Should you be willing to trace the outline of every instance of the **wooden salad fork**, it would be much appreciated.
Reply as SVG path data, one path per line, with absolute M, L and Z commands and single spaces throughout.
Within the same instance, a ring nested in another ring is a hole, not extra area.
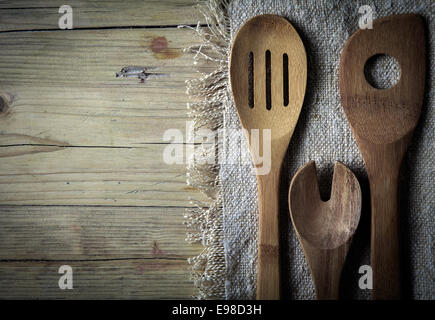
M 289 191 L 289 206 L 291 219 L 308 264 L 313 279 L 317 300 L 339 299 L 339 287 L 341 274 L 352 239 L 359 222 L 361 210 L 361 190 L 357 179 L 350 169 L 339 162 L 335 162 L 331 194 L 329 201 L 322 201 L 320 196 L 315 165 L 314 161 L 311 161 L 297 171 L 292 180 Z
M 279 222 L 279 197 L 280 175 L 282 163 L 301 110 L 305 93 L 307 74 L 307 62 L 305 48 L 297 32 L 288 21 L 277 15 L 261 15 L 253 18 L 246 22 L 237 33 L 231 50 L 230 77 L 233 96 L 241 123 L 246 133 L 257 176 L 259 204 L 257 299 L 280 299 Z M 259 157 L 259 150 L 263 150 L 263 156 Z M 260 166 L 261 157 L 263 161 Z
M 425 41 L 423 20 L 420 16 L 413 14 L 387 16 L 374 21 L 373 29 L 359 30 L 352 35 L 345 45 L 341 55 L 339 70 L 339 81 L 341 102 L 364 160 L 370 183 L 372 220 L 371 227 L 371 264 L 373 271 L 372 299 L 397 299 L 401 297 L 399 257 L 399 218 L 398 195 L 399 170 L 413 132 L 420 116 L 423 100 L 425 77 Z M 386 54 L 396 58 L 401 68 L 401 78 L 395 86 L 382 90 L 372 87 L 364 78 L 364 66 L 367 60 L 376 54 Z

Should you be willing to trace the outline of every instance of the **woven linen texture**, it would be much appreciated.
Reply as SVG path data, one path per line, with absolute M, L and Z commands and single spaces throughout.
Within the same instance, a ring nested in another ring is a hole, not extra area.
M 433 19 L 431 14 L 434 5 L 432 1 L 337 1 L 333 0 L 301 1 L 269 0 L 261 1 L 235 0 L 230 3 L 228 14 L 232 39 L 242 24 L 255 15 L 268 13 L 281 15 L 287 18 L 300 34 L 306 48 L 308 61 L 308 75 L 306 97 L 299 120 L 290 144 L 283 171 L 281 221 L 283 261 L 285 267 L 282 271 L 283 285 L 282 298 L 299 299 L 314 299 L 314 288 L 304 256 L 289 220 L 287 197 L 289 182 L 297 169 L 310 160 L 315 160 L 318 171 L 322 197 L 328 197 L 332 176 L 334 161 L 340 161 L 350 168 L 357 176 L 363 192 L 363 208 L 359 227 L 353 241 L 342 277 L 342 298 L 367 299 L 371 293 L 358 287 L 359 266 L 369 264 L 370 229 L 370 205 L 368 181 L 362 158 L 352 134 L 340 103 L 338 83 L 338 69 L 341 50 L 349 36 L 358 29 L 359 7 L 363 5 L 372 6 L 374 18 L 403 13 L 417 13 L 425 17 L 428 59 L 426 89 L 422 115 L 402 167 L 400 183 L 400 194 L 403 285 L 405 296 L 421 299 L 435 299 L 433 250 L 434 238 L 433 218 L 434 206 L 434 152 L 435 110 L 433 104 Z M 221 151 L 227 161 L 221 165 L 219 174 L 222 188 L 224 247 L 226 268 L 225 295 L 227 299 L 254 299 L 256 290 L 257 228 L 258 209 L 256 180 L 251 164 L 239 161 L 241 153 L 247 153 L 247 144 L 244 137 L 239 135 L 240 124 L 230 93 L 223 112 L 224 145 Z M 387 59 L 379 62 L 387 70 L 379 74 L 378 84 L 382 86 L 393 81 L 398 76 L 397 65 Z

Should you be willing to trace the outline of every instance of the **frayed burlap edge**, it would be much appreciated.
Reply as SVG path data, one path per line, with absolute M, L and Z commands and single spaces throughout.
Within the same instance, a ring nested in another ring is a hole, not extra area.
M 204 203 L 192 202 L 193 208 L 186 209 L 185 216 L 185 222 L 188 228 L 186 241 L 190 243 L 201 242 L 204 248 L 199 255 L 188 259 L 191 269 L 192 279 L 198 291 L 197 299 L 225 299 L 225 280 L 226 270 L 223 240 L 223 218 L 221 185 L 219 179 L 220 164 L 209 164 L 197 160 L 204 159 L 204 148 L 197 148 L 194 153 L 194 159 L 189 159 L 187 166 L 187 184 L 199 190 L 207 196 L 208 201 Z M 229 21 L 227 11 L 229 0 L 210 0 L 196 4 L 204 16 L 207 26 L 202 28 L 198 22 L 196 29 L 185 25 L 180 27 L 193 29 L 200 40 L 200 44 L 186 48 L 185 52 L 194 54 L 193 60 L 195 65 L 203 60 L 217 67 L 210 73 L 202 73 L 200 78 L 186 81 L 187 93 L 190 101 L 196 101 L 188 104 L 188 117 L 193 121 L 195 130 L 208 129 L 218 132 L 223 126 L 223 114 L 224 106 L 228 98 L 228 57 L 230 41 Z M 214 151 L 209 154 L 219 155 L 219 144 L 213 144 Z

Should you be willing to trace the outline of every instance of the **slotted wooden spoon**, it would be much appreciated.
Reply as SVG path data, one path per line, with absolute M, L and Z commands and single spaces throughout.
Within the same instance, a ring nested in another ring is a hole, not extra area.
M 406 150 L 419 118 L 423 99 L 425 76 L 425 42 L 423 21 L 420 16 L 412 14 L 385 17 L 374 21 L 372 30 L 358 30 L 346 43 L 341 56 L 339 71 L 339 84 L 342 104 L 365 163 L 370 183 L 372 220 L 371 229 L 371 265 L 373 269 L 373 299 L 400 299 L 399 232 L 398 184 L 400 167 Z M 393 87 L 383 90 L 373 88 L 366 80 L 364 74 L 364 66 L 367 60 L 377 54 L 386 54 L 395 58 L 401 67 L 401 76 L 399 82 Z
M 259 207 L 257 299 L 280 299 L 279 233 L 279 191 L 281 166 L 300 113 L 305 93 L 307 73 L 307 65 L 305 49 L 299 36 L 291 24 L 282 17 L 275 15 L 262 15 L 253 18 L 246 22 L 237 33 L 231 51 L 230 74 L 232 91 L 241 124 L 247 133 L 247 137 L 257 174 Z M 266 132 L 262 129 L 270 129 L 271 144 L 270 149 L 272 154 L 262 154 L 263 164 L 259 164 L 258 150 L 268 150 L 263 145 L 263 138 Z M 252 129 L 260 129 L 259 142 L 251 141 Z M 268 166 L 268 161 L 270 165 L 270 170 L 265 170 Z
M 338 299 L 340 277 L 351 242 L 351 238 L 355 231 L 359 222 L 361 209 L 361 190 L 357 179 L 350 169 L 338 162 L 335 163 L 330 200 L 325 202 L 321 200 L 318 186 L 315 163 L 311 161 L 297 171 L 291 182 L 289 193 L 289 204 L 291 219 L 300 243 L 302 247 L 314 282 L 317 299 Z

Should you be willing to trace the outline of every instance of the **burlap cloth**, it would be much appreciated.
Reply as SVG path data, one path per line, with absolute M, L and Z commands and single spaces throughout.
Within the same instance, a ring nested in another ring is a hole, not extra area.
M 289 183 L 296 170 L 310 160 L 315 160 L 318 170 L 322 194 L 328 198 L 334 161 L 338 160 L 353 170 L 360 182 L 363 194 L 363 207 L 360 223 L 352 244 L 342 276 L 341 287 L 341 297 L 345 299 L 367 299 L 370 295 L 369 290 L 361 290 L 358 285 L 359 274 L 358 270 L 361 265 L 369 265 L 370 231 L 370 200 L 368 182 L 363 161 L 344 114 L 340 101 L 338 83 L 338 69 L 341 50 L 349 36 L 358 29 L 359 7 L 366 4 L 372 7 L 374 18 L 401 13 L 417 13 L 425 17 L 427 44 L 427 75 L 425 100 L 421 117 L 401 170 L 400 195 L 403 286 L 405 297 L 420 299 L 434 299 L 434 199 L 434 151 L 435 109 L 433 103 L 433 75 L 434 71 L 433 48 L 433 1 L 339 1 L 335 0 L 301 1 L 270 0 L 261 1 L 231 0 L 226 10 L 231 42 L 237 31 L 245 21 L 256 15 L 270 13 L 286 17 L 298 31 L 305 45 L 308 61 L 308 76 L 306 96 L 300 117 L 289 147 L 282 176 L 281 209 L 281 230 L 283 298 L 298 299 L 314 299 L 314 288 L 303 253 L 290 222 L 287 201 Z M 220 166 L 218 174 L 221 188 L 218 197 L 222 204 L 222 227 L 217 234 L 218 243 L 223 242 L 224 259 L 213 263 L 224 264 L 223 275 L 216 280 L 224 282 L 224 299 L 254 299 L 256 290 L 257 243 L 257 221 L 258 211 L 256 179 L 251 166 L 240 162 L 240 152 L 248 152 L 245 138 L 232 129 L 240 129 L 240 123 L 230 93 L 227 98 L 223 100 L 223 120 L 224 142 L 219 151 L 227 161 Z M 374 79 L 381 86 L 395 80 L 399 73 L 397 65 L 388 60 L 379 62 L 387 70 Z M 217 256 L 222 247 L 216 246 Z

